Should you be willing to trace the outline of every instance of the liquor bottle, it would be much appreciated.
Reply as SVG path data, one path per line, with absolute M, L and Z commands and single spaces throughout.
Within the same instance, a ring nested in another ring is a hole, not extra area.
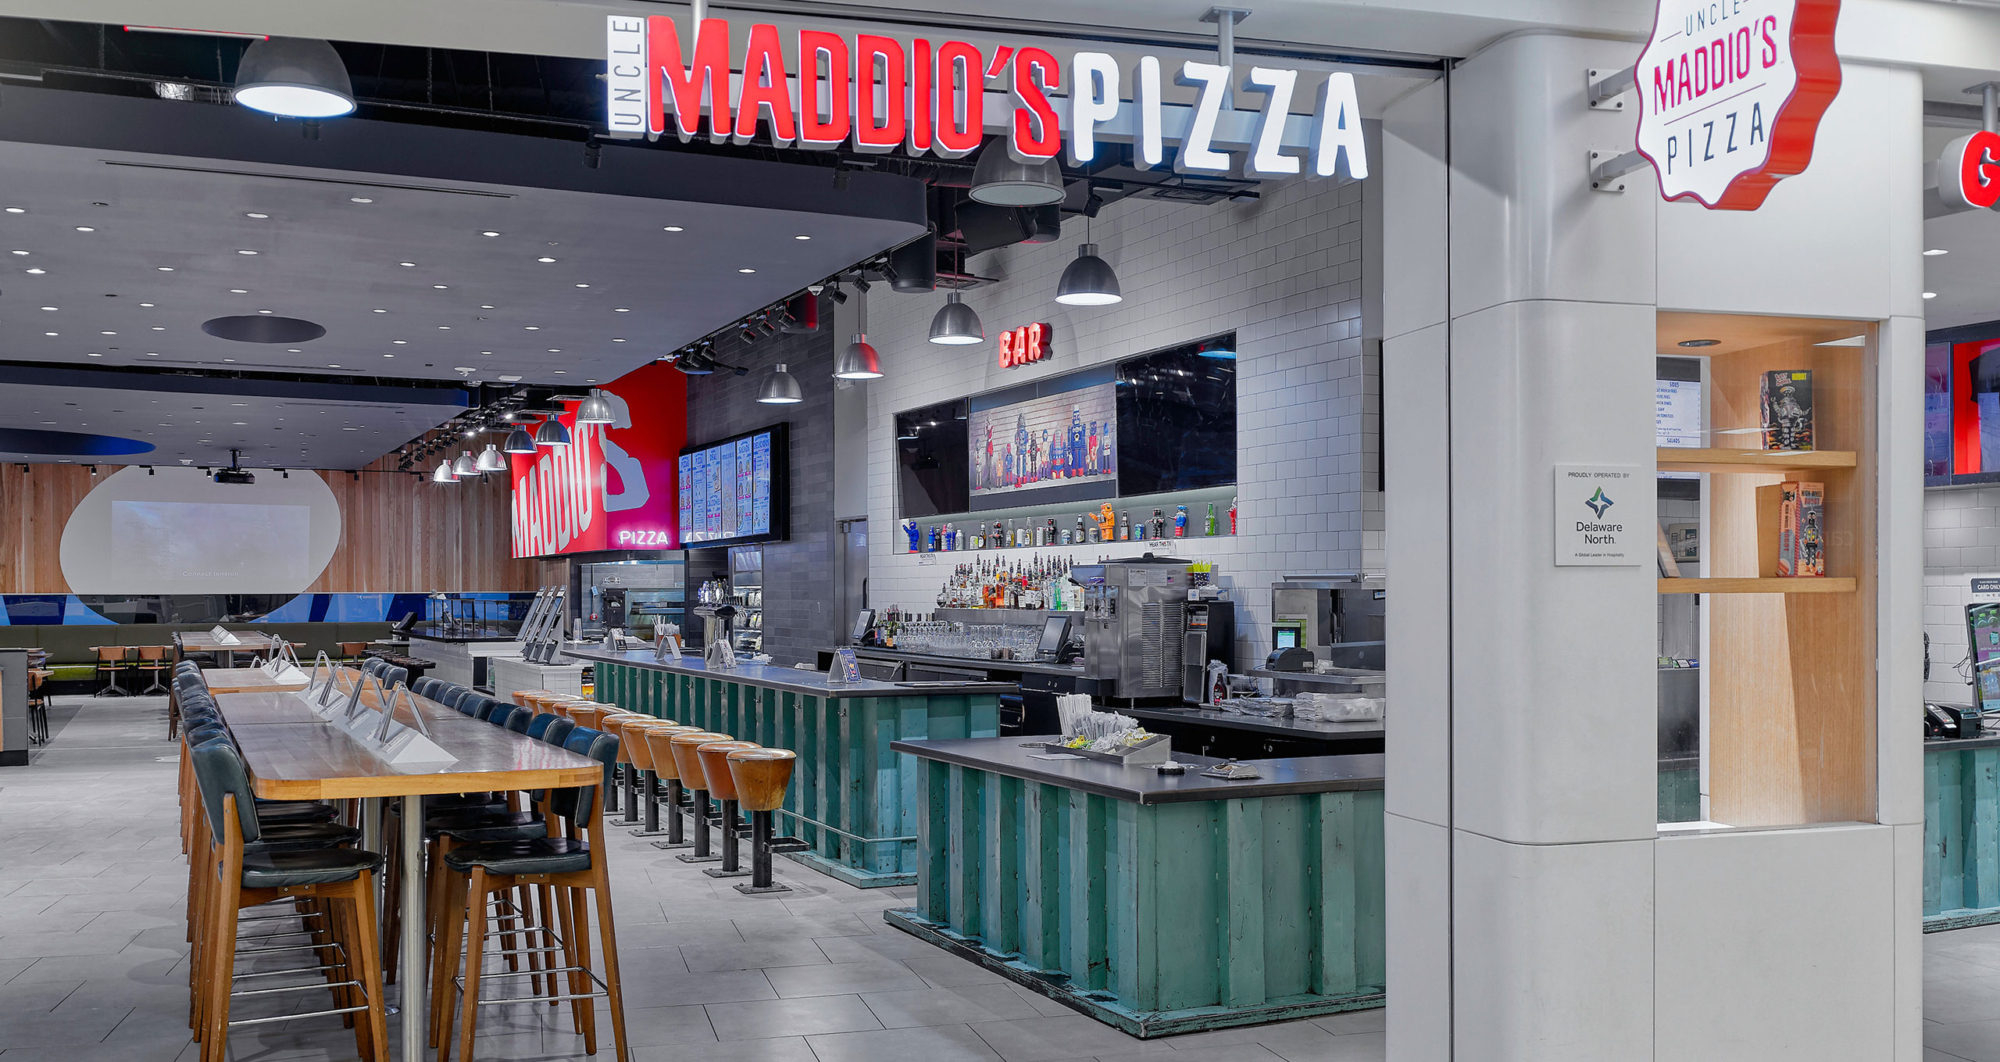
M 1129 541 L 1132 536 L 1132 531 L 1128 509 L 1122 512 L 1118 529 L 1118 541 Z
M 1229 533 L 1233 536 L 1238 533 L 1238 521 L 1237 498 L 1233 496 L 1228 512 L 1229 526 Z
M 1188 520 L 1187 505 L 1178 505 L 1173 521 L 1175 538 L 1182 538 L 1186 536 Z
M 1213 536 L 1218 533 L 1218 525 L 1216 507 L 1214 502 L 1210 502 L 1207 506 L 1204 528 L 1204 535 Z
M 1166 538 L 1166 525 L 1162 509 L 1155 507 L 1150 523 L 1150 537 L 1155 540 Z
M 1086 541 L 1086 519 L 1084 515 L 1080 513 L 1076 517 L 1074 542 L 1080 544 Z
M 957 534 L 952 524 L 948 523 L 945 525 L 944 540 L 944 547 L 945 551 L 955 551 L 957 548 Z

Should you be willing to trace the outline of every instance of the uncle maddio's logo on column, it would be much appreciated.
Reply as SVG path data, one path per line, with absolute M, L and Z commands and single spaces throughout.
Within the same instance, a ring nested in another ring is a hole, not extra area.
M 1833 47 L 1840 0 L 1659 0 L 1653 33 L 1633 72 L 1640 101 L 1636 146 L 1657 171 L 1663 199 L 1694 199 L 1712 209 L 1755 210 L 1780 179 L 1803 172 L 1811 161 L 1818 123 L 1841 86 L 1841 69 Z

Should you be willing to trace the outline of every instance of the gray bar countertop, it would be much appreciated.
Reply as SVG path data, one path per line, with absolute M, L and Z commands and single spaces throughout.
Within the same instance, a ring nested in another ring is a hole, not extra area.
M 1054 736 L 953 739 L 892 742 L 891 750 L 1034 782 L 1045 783 L 1139 804 L 1269 797 L 1328 792 L 1383 789 L 1383 758 L 1380 754 L 1321 756 L 1237 761 L 1256 766 L 1262 776 L 1256 780 L 1230 781 L 1202 777 L 1199 772 L 1222 759 L 1176 752 L 1173 760 L 1190 765 L 1188 774 L 1163 775 L 1148 767 L 1132 767 L 1086 759 L 1034 759 L 1050 750 L 1022 747 L 1026 743 L 1054 740 Z
M 1006 660 L 964 657 L 872 647 L 850 646 L 861 659 L 896 661 L 965 669 L 1076 676 L 1082 678 L 1083 670 L 1080 665 L 1059 665 L 1050 661 Z
M 1325 721 L 1255 716 L 1193 706 L 1185 707 L 1138 708 L 1106 706 L 1099 709 L 1153 721 L 1206 723 L 1215 726 L 1283 737 L 1327 741 L 1354 740 L 1378 740 L 1384 738 L 1384 725 L 1378 721 Z
M 977 682 L 897 683 L 864 678 L 852 683 L 829 685 L 826 673 L 745 661 L 730 670 L 709 671 L 699 652 L 687 652 L 681 660 L 656 661 L 652 648 L 619 651 L 587 644 L 565 644 L 560 652 L 574 659 L 626 665 L 644 669 L 710 677 L 759 687 L 828 698 L 922 696 L 973 693 L 991 693 L 1015 688 L 1013 683 Z

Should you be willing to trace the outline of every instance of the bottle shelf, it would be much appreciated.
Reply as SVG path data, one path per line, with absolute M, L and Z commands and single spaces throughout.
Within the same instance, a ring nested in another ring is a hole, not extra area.
M 1663 472 L 1748 473 L 1771 473 L 1853 468 L 1857 460 L 1855 452 L 1830 450 L 1796 451 L 1774 451 L 1755 449 L 1657 447 L 1657 469 Z
M 1657 593 L 1664 594 L 1852 594 L 1857 588 L 1856 579 L 1849 577 L 1773 577 L 1769 578 L 1661 578 L 1657 580 Z

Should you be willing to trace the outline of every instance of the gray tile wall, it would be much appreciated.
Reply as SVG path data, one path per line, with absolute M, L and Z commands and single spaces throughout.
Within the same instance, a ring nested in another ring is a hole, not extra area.
M 1930 668 L 1924 696 L 1928 699 L 1963 703 L 1972 701 L 1972 690 L 1955 668 L 1968 655 L 1963 610 L 1968 601 L 1970 575 L 2000 573 L 2000 485 L 1968 488 L 1932 488 L 1925 491 L 1924 553 L 1925 557 L 1924 629 L 1929 639 Z
M 834 404 L 831 399 L 834 340 L 830 299 L 821 308 L 822 329 L 810 335 L 779 334 L 748 345 L 734 335 L 717 343 L 716 356 L 722 362 L 750 367 L 751 373 L 740 378 L 725 371 L 689 379 L 688 444 L 699 445 L 782 421 L 790 423 L 790 540 L 764 545 L 764 648 L 780 666 L 813 659 L 815 649 L 834 643 L 844 627 L 831 614 L 834 591 L 834 549 L 833 474 Z M 805 402 L 790 406 L 761 405 L 755 401 L 760 384 L 773 365 L 783 361 L 805 391 Z M 691 550 L 688 577 L 691 590 L 704 578 L 719 577 L 727 561 L 725 549 Z
M 870 297 L 871 332 L 889 375 L 869 385 L 868 448 L 871 604 L 928 610 L 949 567 L 904 553 L 898 524 L 892 415 L 900 410 L 1023 383 L 1232 330 L 1237 334 L 1239 538 L 1202 539 L 1182 554 L 1213 561 L 1238 604 L 1238 665 L 1260 660 L 1268 651 L 1269 585 L 1284 573 L 1382 569 L 1382 499 L 1379 480 L 1379 359 L 1363 331 L 1363 187 L 1327 180 L 1269 183 L 1255 203 L 1185 204 L 1133 198 L 1106 207 L 1088 230 L 1118 274 L 1125 301 L 1110 307 L 1066 307 L 1052 301 L 1058 279 L 1087 235 L 1083 218 L 1066 216 L 1060 242 L 1004 248 L 971 258 L 967 269 L 993 281 L 965 293 L 985 325 L 987 344 L 947 348 L 927 343 L 928 326 L 944 295 L 892 294 L 879 284 Z M 1000 330 L 1036 322 L 1055 324 L 1055 356 L 1033 366 L 1001 370 L 995 345 Z M 1078 563 L 1143 551 L 1137 543 L 1071 549 Z

